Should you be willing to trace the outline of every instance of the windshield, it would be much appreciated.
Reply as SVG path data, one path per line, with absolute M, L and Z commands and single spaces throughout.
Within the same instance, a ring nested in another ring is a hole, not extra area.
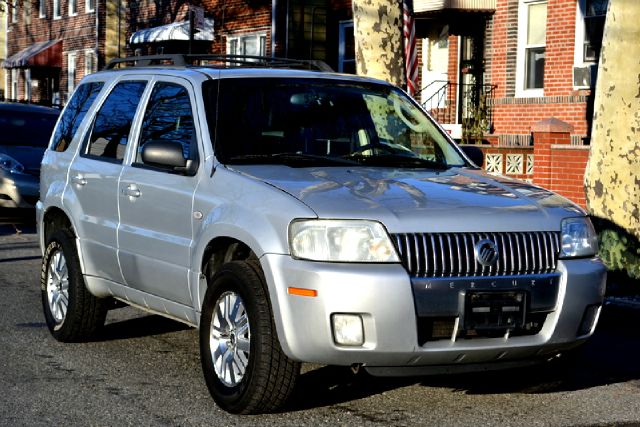
M 14 111 L 7 109 L 3 109 L 0 113 L 0 145 L 11 146 L 21 146 L 40 147 L 45 148 L 48 144 L 51 133 L 58 116 L 54 113 L 44 113 L 21 111 Z
M 214 147 L 216 156 L 222 163 L 235 164 L 283 163 L 295 166 L 322 165 L 350 165 L 443 168 L 466 165 L 464 159 L 424 112 L 402 92 L 386 85 L 318 79 L 238 78 L 206 82 L 204 88 L 210 129 L 215 129 Z

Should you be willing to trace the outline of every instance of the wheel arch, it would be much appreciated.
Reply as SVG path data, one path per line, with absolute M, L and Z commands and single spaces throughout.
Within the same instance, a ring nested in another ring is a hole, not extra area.
M 59 229 L 67 229 L 72 233 L 74 237 L 78 237 L 69 216 L 64 210 L 56 206 L 52 206 L 47 209 L 43 215 L 41 227 L 41 237 L 43 248 L 52 233 Z

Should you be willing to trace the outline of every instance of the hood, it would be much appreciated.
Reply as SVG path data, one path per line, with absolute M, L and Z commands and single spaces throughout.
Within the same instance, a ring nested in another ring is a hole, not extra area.
M 585 215 L 581 209 L 563 197 L 541 188 L 516 180 L 488 175 L 482 171 L 460 168 L 454 168 L 444 171 L 431 171 L 407 169 L 351 167 L 294 168 L 280 165 L 234 166 L 232 169 L 267 183 L 295 197 L 315 211 L 320 218 L 349 219 L 369 219 L 381 221 L 391 233 L 422 232 L 523 231 L 558 231 L 563 218 Z

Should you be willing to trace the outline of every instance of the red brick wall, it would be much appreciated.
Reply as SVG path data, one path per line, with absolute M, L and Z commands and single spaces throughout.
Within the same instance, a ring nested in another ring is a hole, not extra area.
M 550 150 L 551 160 L 550 170 L 551 182 L 549 189 L 562 195 L 582 206 L 586 208 L 586 200 L 584 186 L 584 175 L 589 155 L 589 146 L 568 146 L 564 145 L 558 146 L 552 145 Z
M 61 99 L 66 99 L 67 93 L 67 60 L 69 52 L 77 52 L 76 61 L 76 83 L 84 76 L 84 50 L 96 50 L 96 17 L 95 12 L 86 13 L 84 0 L 77 0 L 77 14 L 69 17 L 68 10 L 68 1 L 60 0 L 61 14 L 60 19 L 53 19 L 53 1 L 46 1 L 46 18 L 40 18 L 38 1 L 31 3 L 30 25 L 26 24 L 24 13 L 24 3 L 20 1 L 19 6 L 18 23 L 9 23 L 9 30 L 7 34 L 8 57 L 21 51 L 36 42 L 58 39 L 62 41 L 62 69 L 47 69 L 48 76 L 58 76 Z M 39 102 L 43 91 L 43 82 L 38 81 L 38 87 L 32 89 L 32 102 Z M 18 86 L 19 90 L 18 100 L 25 100 L 25 87 L 23 70 L 21 70 Z M 43 73 L 43 69 L 32 69 L 32 80 L 37 80 Z M 104 56 L 104 39 L 100 46 L 100 54 Z M 99 6 L 98 9 L 103 15 L 104 7 Z
M 537 98 L 515 98 L 515 89 L 517 68 L 518 0 L 497 0 L 497 7 L 491 23 L 492 41 L 487 53 L 491 61 L 490 83 L 496 85 L 493 113 L 494 134 L 528 134 L 531 125 L 545 118 L 556 117 L 574 126 L 574 135 L 587 136 L 589 125 L 587 107 L 590 90 L 573 90 L 573 72 L 575 47 L 576 7 L 576 0 L 547 0 L 547 31 L 544 89 L 544 96 Z
M 533 131 L 535 164 L 534 169 L 534 183 L 563 195 L 581 206 L 586 207 L 584 187 L 584 174 L 589 154 L 589 146 L 570 145 L 570 127 L 565 123 L 549 120 L 535 124 Z M 539 126 L 543 129 L 534 129 Z

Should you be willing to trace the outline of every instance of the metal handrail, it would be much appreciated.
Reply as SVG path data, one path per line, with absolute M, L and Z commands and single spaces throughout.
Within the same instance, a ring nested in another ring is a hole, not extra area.
M 423 87 L 417 96 L 437 84 L 443 84 L 431 96 L 422 103 L 423 107 L 439 122 L 443 124 L 461 124 L 463 128 L 463 134 L 478 133 L 481 128 L 487 130 L 491 128 L 493 111 L 491 99 L 497 86 L 489 84 L 480 85 L 473 83 L 457 83 L 446 81 L 435 80 Z M 459 93 L 464 93 L 463 101 L 460 105 Z

